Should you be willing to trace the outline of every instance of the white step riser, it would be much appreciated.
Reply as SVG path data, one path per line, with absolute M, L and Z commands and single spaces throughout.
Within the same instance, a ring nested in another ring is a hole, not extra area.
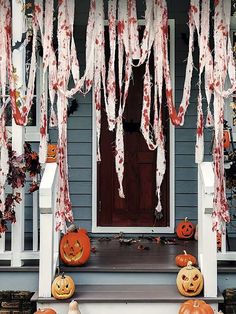
M 160 274 L 126 273 L 67 273 L 72 277 L 77 285 L 84 284 L 149 284 L 175 284 L 176 274 Z M 38 291 L 38 272 L 0 272 L 0 290 L 21 290 Z M 236 274 L 218 274 L 218 286 L 221 292 L 226 288 L 235 287 L 236 278 Z
M 165 313 L 172 314 L 177 314 L 180 306 L 180 304 L 176 303 L 81 303 L 79 307 L 82 314 L 138 314 L 142 314 L 146 313 L 151 314 L 161 314 Z M 43 308 L 50 307 L 54 309 L 58 314 L 68 314 L 68 304 L 66 303 L 54 304 L 56 303 L 44 303 L 42 304 L 38 303 L 38 308 Z M 211 304 L 212 308 L 217 312 L 218 306 L 217 304 Z

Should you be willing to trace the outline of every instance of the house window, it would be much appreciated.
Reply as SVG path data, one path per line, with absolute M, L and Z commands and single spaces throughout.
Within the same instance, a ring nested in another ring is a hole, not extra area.
M 37 68 L 35 80 L 35 86 L 34 91 L 33 102 L 28 118 L 28 123 L 25 129 L 25 140 L 32 142 L 38 142 L 40 139 L 40 98 L 42 86 L 42 76 L 43 72 L 42 65 L 42 51 L 40 41 L 37 44 Z M 30 68 L 31 59 L 32 51 L 32 36 L 29 30 L 27 37 L 27 42 L 25 48 L 25 77 L 26 87 L 28 84 L 28 80 Z M 10 103 L 7 107 L 6 117 L 7 121 L 6 123 L 9 135 L 11 137 L 12 113 Z

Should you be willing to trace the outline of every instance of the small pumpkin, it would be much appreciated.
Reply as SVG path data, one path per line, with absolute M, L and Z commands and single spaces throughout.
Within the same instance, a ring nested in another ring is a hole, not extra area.
M 68 314 L 81 314 L 81 311 L 80 313 L 78 302 L 77 303 L 74 299 L 73 301 L 71 301 L 69 305 L 69 309 Z
M 196 267 L 192 266 L 192 262 L 188 262 L 187 266 L 182 268 L 179 272 L 176 279 L 177 287 L 180 293 L 185 296 L 195 296 L 200 294 L 203 288 L 203 277 L 201 273 Z
M 49 308 L 44 308 L 46 309 L 39 309 L 35 312 L 33 313 L 36 314 L 57 314 L 53 309 Z
M 197 262 L 195 257 L 193 255 L 189 254 L 184 250 L 183 253 L 185 254 L 180 254 L 176 256 L 175 261 L 177 266 L 182 267 L 188 266 L 187 265 L 190 260 L 192 263 L 192 265 L 196 265 Z
M 188 220 L 187 216 L 184 221 L 182 221 L 177 225 L 176 232 L 178 238 L 181 239 L 190 239 L 194 236 L 195 228 L 194 224 Z
M 206 303 L 202 300 L 188 300 L 181 305 L 179 310 L 179 314 L 192 314 L 190 313 L 199 314 L 214 314 L 214 311 L 211 306 Z
M 47 151 L 47 157 L 46 162 L 48 163 L 57 162 L 57 153 L 58 147 L 57 149 L 57 144 L 48 144 Z
M 228 130 L 224 130 L 223 133 L 224 147 L 226 149 L 228 149 L 230 146 L 230 131 Z
M 79 229 L 73 230 L 73 228 L 71 232 L 67 232 L 61 239 L 60 244 L 60 256 L 62 261 L 67 265 L 74 266 L 78 266 L 82 265 L 86 263 L 90 256 L 90 240 L 85 229 Z
M 197 241 L 198 239 L 198 223 L 195 227 L 194 239 Z
M 62 275 L 57 276 L 54 280 L 52 284 L 51 289 L 52 294 L 55 299 L 67 299 L 71 297 L 74 293 L 75 289 L 75 285 L 73 280 L 70 276 L 62 274 Z

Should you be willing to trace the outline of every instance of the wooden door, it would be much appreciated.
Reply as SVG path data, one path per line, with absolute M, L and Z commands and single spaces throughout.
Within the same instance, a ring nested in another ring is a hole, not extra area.
M 98 172 L 97 189 L 98 193 L 97 216 L 98 226 L 121 227 L 144 227 L 169 226 L 169 124 L 165 110 L 163 110 L 163 117 L 166 139 L 166 151 L 167 169 L 162 186 L 161 194 L 163 209 L 163 217 L 160 221 L 155 219 L 155 208 L 157 204 L 157 197 L 155 193 L 156 151 L 149 150 L 140 130 L 140 125 L 142 108 L 143 86 L 143 80 L 145 65 L 137 68 L 133 68 L 133 78 L 130 83 L 129 94 L 127 100 L 126 107 L 123 119 L 124 131 L 125 159 L 124 186 L 125 199 L 121 199 L 118 194 L 118 182 L 115 170 L 114 148 L 115 142 L 115 132 L 110 132 L 108 129 L 105 110 L 102 110 L 101 151 L 101 162 L 98 163 Z

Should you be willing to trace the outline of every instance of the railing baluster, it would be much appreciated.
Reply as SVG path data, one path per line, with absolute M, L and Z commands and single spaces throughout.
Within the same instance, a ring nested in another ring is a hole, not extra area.
M 1 233 L 0 244 L 0 253 L 4 253 L 5 251 L 5 233 L 3 233 L 2 235 Z
M 38 200 L 38 191 L 35 191 L 33 194 L 33 251 L 38 251 L 38 213 L 39 209 Z

